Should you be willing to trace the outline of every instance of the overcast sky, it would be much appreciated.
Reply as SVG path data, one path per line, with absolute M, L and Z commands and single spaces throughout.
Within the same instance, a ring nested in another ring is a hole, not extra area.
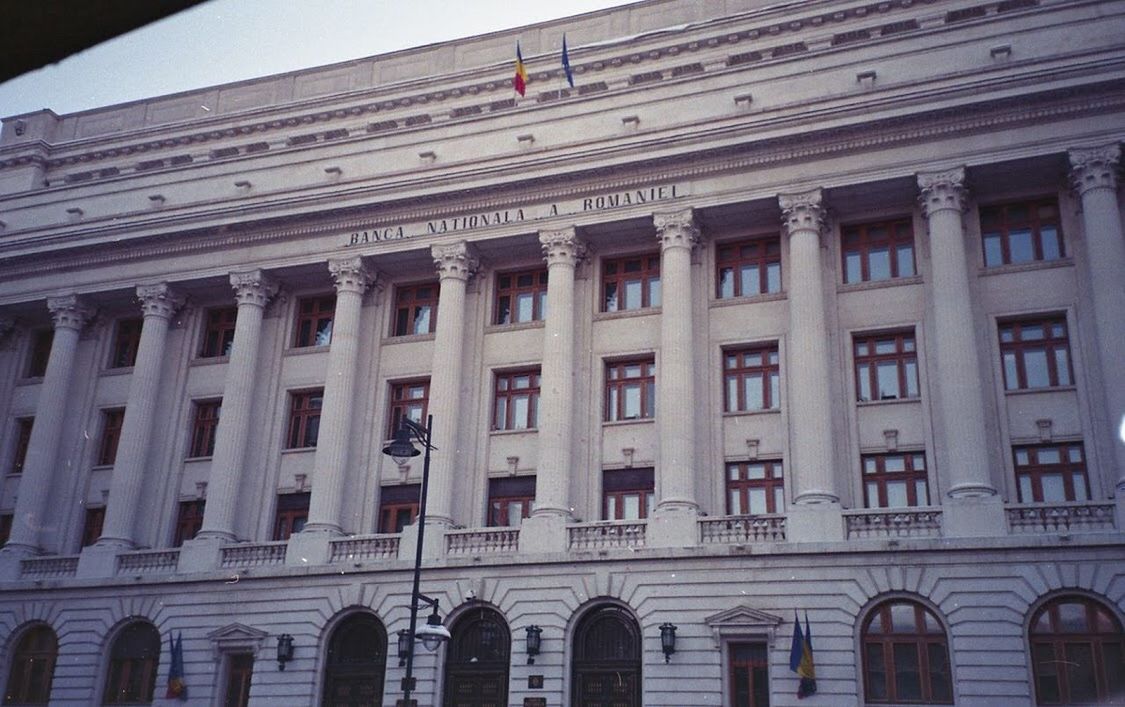
M 55 64 L 0 84 L 0 117 L 49 108 L 61 114 L 149 97 L 332 63 L 574 15 L 603 8 L 627 4 L 627 0 L 528 0 L 522 3 L 515 0 L 213 0 L 81 52 Z

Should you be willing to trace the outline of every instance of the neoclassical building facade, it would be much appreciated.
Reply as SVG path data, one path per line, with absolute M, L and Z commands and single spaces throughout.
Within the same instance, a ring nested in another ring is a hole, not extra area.
M 1069 0 L 819 0 L 804 2 L 647 0 L 620 8 L 339 64 L 62 116 L 46 111 L 4 118 L 0 146 L 0 680 L 4 704 L 163 704 L 178 638 L 189 703 L 204 705 L 394 705 L 401 695 L 422 467 L 421 456 L 400 464 L 381 452 L 405 418 L 434 425 L 421 590 L 436 600 L 452 640 L 414 660 L 418 705 L 797 705 L 789 648 L 796 616 L 812 637 L 818 692 L 801 704 L 1125 704 L 1125 217 L 1119 179 L 1125 124 L 1125 2 Z M 511 91 L 516 40 L 529 68 L 527 95 Z M 565 31 L 574 85 L 559 61 Z

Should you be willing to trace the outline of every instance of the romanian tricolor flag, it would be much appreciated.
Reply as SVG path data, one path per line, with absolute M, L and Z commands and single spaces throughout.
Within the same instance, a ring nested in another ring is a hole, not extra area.
M 815 694 L 817 690 L 810 629 L 806 612 L 804 633 L 802 631 L 799 619 L 795 611 L 794 622 L 794 629 L 791 646 L 790 659 L 790 670 L 798 674 L 800 681 L 797 696 L 801 699 Z
M 517 53 L 515 67 L 515 74 L 513 78 L 513 89 L 522 96 L 525 95 L 526 88 L 528 81 L 528 75 L 523 61 L 519 43 L 517 40 Z
M 166 695 L 167 699 L 178 699 L 186 702 L 188 695 L 187 688 L 183 680 L 184 673 L 182 638 L 182 632 L 174 642 L 170 633 L 169 638 L 171 660 Z

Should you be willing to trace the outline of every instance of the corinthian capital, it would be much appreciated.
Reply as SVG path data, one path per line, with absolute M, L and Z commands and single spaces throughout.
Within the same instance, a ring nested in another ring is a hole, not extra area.
M 555 264 L 565 264 L 575 268 L 579 260 L 585 257 L 587 249 L 585 244 L 577 237 L 575 228 L 571 227 L 565 229 L 540 232 L 539 238 L 544 256 L 548 266 Z
M 1068 153 L 1071 166 L 1070 176 L 1072 187 L 1080 196 L 1093 189 L 1104 189 L 1117 190 L 1117 171 L 1120 165 L 1121 151 L 1118 142 L 1113 144 L 1092 148 L 1074 148 Z
M 269 301 L 278 291 L 278 283 L 260 269 L 232 272 L 230 276 L 231 285 L 234 290 L 236 299 L 239 305 L 247 304 L 264 308 Z
M 812 231 L 818 235 L 826 228 L 827 213 L 822 204 L 822 189 L 816 189 L 811 191 L 794 194 L 781 194 L 778 198 L 782 214 L 782 221 L 783 227 L 790 236 L 799 231 Z
M 73 294 L 47 298 L 47 306 L 53 318 L 55 329 L 68 328 L 80 331 L 93 314 L 93 309 L 87 306 L 81 298 Z
M 466 281 L 475 273 L 479 266 L 479 260 L 476 256 L 475 250 L 465 240 L 449 244 L 433 245 L 431 251 L 435 266 L 440 278 L 444 280 L 448 278 Z
M 152 316 L 169 320 L 184 303 L 184 297 L 171 288 L 166 282 L 154 284 L 140 285 L 136 288 L 137 297 L 145 317 Z
M 920 192 L 919 202 L 923 210 L 924 215 L 928 217 L 932 214 L 942 210 L 953 210 L 960 213 L 965 210 L 967 194 L 967 190 L 965 186 L 965 169 L 961 168 L 939 172 L 919 173 L 917 179 Z
M 694 218 L 693 209 L 689 208 L 681 211 L 665 213 L 653 213 L 653 221 L 657 234 L 657 238 L 663 249 L 678 247 L 691 249 L 698 245 L 700 240 L 700 230 Z
M 364 265 L 362 257 L 357 256 L 348 258 L 329 260 L 328 266 L 338 292 L 354 292 L 362 295 L 374 281 L 374 274 Z

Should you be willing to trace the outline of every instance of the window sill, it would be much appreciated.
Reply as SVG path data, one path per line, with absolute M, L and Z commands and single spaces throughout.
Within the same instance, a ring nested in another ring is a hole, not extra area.
M 330 348 L 330 345 L 322 345 L 318 346 L 298 347 L 289 347 L 283 352 L 283 356 L 295 356 L 310 355 L 329 352 Z
M 103 376 L 116 376 L 132 374 L 134 370 L 133 366 L 126 367 L 105 368 L 99 373 Z
M 1004 391 L 1006 396 L 1010 396 L 1031 395 L 1039 393 L 1072 392 L 1077 390 L 1077 385 L 1066 385 L 1064 386 L 1057 386 L 1034 388 L 1023 388 L 1007 390 Z
M 709 307 L 723 307 L 752 304 L 769 302 L 782 301 L 787 299 L 787 293 L 783 291 L 782 292 L 736 297 L 728 297 L 724 298 L 716 297 L 710 300 Z
M 856 407 L 872 407 L 886 405 L 917 403 L 921 403 L 921 396 L 917 397 L 912 397 L 872 400 L 856 400 Z
M 594 316 L 594 321 L 604 321 L 658 314 L 662 313 L 660 307 L 650 307 L 646 308 L 635 309 L 612 312 L 597 312 Z
M 315 446 L 311 446 L 309 447 L 287 448 L 281 450 L 281 455 L 297 454 L 308 453 L 317 451 Z
M 526 428 L 522 429 L 498 430 L 494 429 L 489 432 L 490 436 L 509 436 L 527 434 L 533 435 L 537 434 L 538 430 L 537 428 Z
M 113 464 L 96 464 L 91 467 L 91 471 L 96 471 L 113 470 L 114 466 Z
M 42 384 L 44 380 L 44 376 L 38 376 L 36 377 L 26 377 L 18 380 L 16 383 L 17 386 L 28 386 Z
M 769 409 L 731 411 L 721 413 L 723 418 L 731 418 L 738 417 L 776 414 L 780 414 L 780 408 L 773 408 Z
M 544 320 L 533 320 L 535 321 L 513 323 L 511 324 L 491 324 L 486 326 L 484 331 L 487 334 L 518 331 L 533 329 L 537 329 L 544 328 L 545 324 Z
M 226 364 L 230 361 L 230 356 L 215 356 L 213 357 L 198 357 L 194 358 L 189 362 L 189 366 L 204 366 Z
M 208 462 L 213 459 L 213 455 L 206 455 L 208 456 L 189 457 L 185 458 L 184 462 L 191 463 Z
M 837 292 L 842 293 L 862 291 L 892 287 L 921 284 L 924 282 L 922 276 L 916 275 L 914 276 L 899 278 L 891 278 L 883 280 L 858 282 L 856 283 L 842 283 L 837 286 Z
M 437 335 L 433 333 L 428 334 L 394 335 L 385 337 L 381 340 L 383 344 L 392 344 L 409 343 L 425 341 L 433 341 Z
M 1072 257 L 1059 258 L 1061 259 L 1051 260 L 1034 261 L 1026 263 L 998 265 L 994 266 L 981 266 L 978 270 L 979 276 L 988 276 L 1058 268 L 1071 267 L 1075 264 Z
M 603 427 L 610 427 L 625 426 L 646 423 L 650 424 L 656 422 L 654 417 L 649 418 L 640 418 L 620 420 L 610 421 L 603 421 Z

